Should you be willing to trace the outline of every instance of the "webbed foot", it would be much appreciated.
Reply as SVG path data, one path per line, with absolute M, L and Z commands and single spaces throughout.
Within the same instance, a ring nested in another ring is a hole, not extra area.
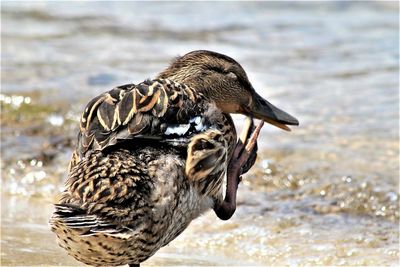
M 236 198 L 238 186 L 241 180 L 241 175 L 249 170 L 255 162 L 257 150 L 257 139 L 264 123 L 262 120 L 259 125 L 254 128 L 253 118 L 247 118 L 246 123 L 243 129 L 227 169 L 227 185 L 225 198 L 222 203 L 214 208 L 216 215 L 223 220 L 227 220 L 231 218 L 236 209 Z

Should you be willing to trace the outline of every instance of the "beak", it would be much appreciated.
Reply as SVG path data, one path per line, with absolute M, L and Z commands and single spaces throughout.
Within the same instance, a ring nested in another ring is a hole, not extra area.
M 253 100 L 250 107 L 249 113 L 256 118 L 262 120 L 286 131 L 290 131 L 290 128 L 286 125 L 299 125 L 298 120 L 289 114 L 282 110 L 281 110 L 273 105 L 256 93 L 253 96 Z

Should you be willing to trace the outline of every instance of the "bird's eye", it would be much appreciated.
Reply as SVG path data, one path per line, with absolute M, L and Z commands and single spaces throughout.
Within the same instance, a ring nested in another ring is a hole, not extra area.
M 227 77 L 228 77 L 232 79 L 237 79 L 237 75 L 235 73 L 231 72 L 230 71 L 227 75 Z

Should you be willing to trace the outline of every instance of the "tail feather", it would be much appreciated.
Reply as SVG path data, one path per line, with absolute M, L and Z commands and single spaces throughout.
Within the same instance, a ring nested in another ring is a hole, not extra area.
M 52 218 L 50 223 L 57 221 L 63 224 L 69 228 L 76 229 L 80 229 L 85 230 L 86 233 L 91 232 L 119 232 L 114 225 L 101 219 L 97 216 L 88 214 L 85 210 L 81 208 L 71 204 L 55 204 L 55 210 Z

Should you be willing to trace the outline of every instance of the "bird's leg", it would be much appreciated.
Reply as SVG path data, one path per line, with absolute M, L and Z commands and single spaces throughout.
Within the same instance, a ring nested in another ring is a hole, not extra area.
M 140 263 L 138 264 L 130 264 L 127 266 L 132 267 L 140 267 Z
M 238 186 L 240 182 L 243 171 L 243 167 L 251 160 L 251 156 L 255 154 L 257 149 L 257 139 L 259 135 L 260 131 L 263 126 L 264 122 L 262 120 L 260 123 L 253 131 L 253 126 L 252 119 L 246 121 L 246 124 L 242 132 L 241 137 L 238 141 L 232 157 L 229 163 L 227 171 L 227 184 L 225 198 L 221 205 L 215 207 L 214 210 L 216 214 L 219 218 L 223 220 L 227 220 L 231 218 L 234 213 L 236 209 L 236 197 Z M 251 134 L 249 137 L 249 132 Z
M 245 145 L 246 145 L 251 136 L 255 129 L 254 122 L 252 118 L 250 117 L 246 117 L 246 119 L 245 124 L 239 138 L 239 141 L 240 139 L 242 146 L 236 151 L 240 154 L 235 154 L 235 158 L 238 158 L 243 153 L 244 149 L 243 143 Z M 256 141 L 255 144 L 245 164 L 244 163 L 241 169 L 241 175 L 247 173 L 249 170 L 254 164 L 256 160 L 257 156 L 257 152 L 258 148 L 257 143 Z

